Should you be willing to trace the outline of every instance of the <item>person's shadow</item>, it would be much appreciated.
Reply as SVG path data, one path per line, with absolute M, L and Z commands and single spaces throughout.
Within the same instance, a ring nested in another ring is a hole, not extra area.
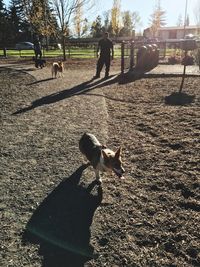
M 90 227 L 92 223 L 94 212 L 101 203 L 102 199 L 102 188 L 94 180 L 87 188 L 79 184 L 79 183 L 83 170 L 89 165 L 82 165 L 68 178 L 61 182 L 55 190 L 51 193 L 47 197 L 36 210 L 27 224 L 22 239 L 23 243 L 29 242 L 38 244 L 40 245 L 39 254 L 42 255 L 43 267 L 62 267 L 66 266 L 73 267 L 82 267 L 89 260 L 97 257 L 93 247 L 90 243 Z

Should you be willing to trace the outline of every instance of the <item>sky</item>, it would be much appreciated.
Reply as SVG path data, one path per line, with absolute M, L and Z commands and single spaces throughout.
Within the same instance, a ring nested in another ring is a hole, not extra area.
M 121 10 L 125 10 L 136 11 L 138 12 L 141 18 L 142 24 L 141 29 L 147 28 L 149 25 L 149 20 L 150 16 L 153 12 L 153 10 L 155 6 L 156 0 L 121 0 Z M 176 26 L 178 19 L 179 14 L 181 14 L 183 20 L 184 20 L 185 14 L 185 6 L 186 0 L 162 0 L 160 1 L 161 5 L 161 8 L 166 11 L 166 21 L 167 25 L 165 26 Z M 187 12 L 189 16 L 190 21 L 190 25 L 195 25 L 195 19 L 194 10 L 198 3 L 200 6 L 200 0 L 188 0 Z M 97 2 L 99 7 L 98 10 L 99 13 L 112 8 L 113 0 L 102 0 Z
M 149 20 L 150 16 L 153 12 L 153 9 L 155 5 L 156 1 L 157 0 L 121 0 L 121 10 L 124 11 L 130 10 L 131 11 L 137 11 L 139 14 L 141 18 L 142 24 L 137 30 L 138 31 L 143 30 L 143 29 L 148 27 L 149 25 Z M 181 14 L 183 20 L 184 20 L 185 14 L 185 6 L 186 0 L 160 0 L 162 9 L 166 11 L 166 21 L 167 25 L 165 26 L 176 26 L 179 14 L 180 15 Z M 94 20 L 98 14 L 102 16 L 104 12 L 112 8 L 113 2 L 113 0 L 98 0 L 96 8 L 94 9 L 92 13 L 89 17 Z M 195 19 L 194 10 L 198 3 L 200 6 L 200 0 L 188 0 L 188 5 L 187 12 L 189 16 L 190 21 L 190 25 L 195 25 Z M 4 0 L 4 3 L 7 4 L 9 3 L 9 0 Z

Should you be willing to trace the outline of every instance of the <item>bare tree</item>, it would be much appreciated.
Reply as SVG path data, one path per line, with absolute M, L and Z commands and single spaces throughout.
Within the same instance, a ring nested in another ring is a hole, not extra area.
M 66 36 L 70 35 L 69 34 L 69 29 L 71 20 L 73 16 L 77 10 L 81 10 L 81 8 L 86 7 L 88 10 L 91 9 L 95 2 L 94 0 L 52 0 L 52 6 L 54 10 L 56 16 L 58 20 L 58 22 L 60 29 L 60 33 L 62 42 L 63 52 L 63 60 L 66 60 Z

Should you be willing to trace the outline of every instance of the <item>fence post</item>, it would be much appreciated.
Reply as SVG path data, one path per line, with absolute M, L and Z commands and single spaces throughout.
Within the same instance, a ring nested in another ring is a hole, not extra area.
M 187 61 L 187 52 L 188 52 L 185 48 L 185 55 L 184 60 L 185 58 L 184 63 L 184 67 L 183 71 L 182 80 L 179 91 L 179 93 L 182 93 L 183 86 L 185 78 L 186 69 Z
M 98 57 L 97 56 L 97 48 L 95 43 L 94 45 L 94 58 Z
M 131 48 L 130 55 L 130 68 L 129 69 L 130 71 L 133 70 L 134 62 L 134 41 L 132 41 L 131 44 L 130 50 Z
M 164 56 L 163 56 L 165 60 L 166 56 L 167 44 L 165 41 L 164 46 Z
M 4 47 L 3 49 L 4 57 L 7 58 L 7 49 Z
M 122 41 L 121 46 L 121 74 L 125 73 L 124 72 L 124 53 L 125 43 L 126 42 Z
M 42 57 L 45 58 L 45 48 L 46 47 L 42 46 Z
M 68 58 L 71 58 L 71 44 L 69 40 L 68 45 Z

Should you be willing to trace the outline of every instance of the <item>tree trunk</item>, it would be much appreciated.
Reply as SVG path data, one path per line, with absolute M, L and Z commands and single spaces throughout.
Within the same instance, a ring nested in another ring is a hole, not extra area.
M 65 37 L 63 34 L 62 38 L 62 42 L 63 52 L 63 61 L 66 61 L 66 48 L 65 44 L 66 46 Z

